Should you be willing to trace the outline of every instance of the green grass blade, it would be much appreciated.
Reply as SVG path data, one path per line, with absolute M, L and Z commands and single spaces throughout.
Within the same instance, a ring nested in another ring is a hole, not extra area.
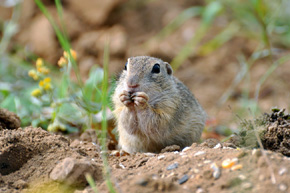
M 202 23 L 201 25 L 196 32 L 196 33 L 182 49 L 178 54 L 173 60 L 171 63 L 173 69 L 175 70 L 192 54 L 195 48 L 205 35 L 211 24 L 216 16 L 221 12 L 222 8 L 221 4 L 217 2 L 212 2 L 206 6 L 202 15 Z
M 237 24 L 232 22 L 232 23 L 229 24 L 222 32 L 217 35 L 211 40 L 203 45 L 201 47 L 199 50 L 199 54 L 203 56 L 204 56 L 209 54 L 223 45 L 223 44 L 232 39 L 239 30 L 240 28 Z
M 66 35 L 62 33 L 62 32 L 56 23 L 53 18 L 44 5 L 41 0 L 35 0 L 35 2 L 39 8 L 49 21 L 51 24 L 54 30 L 61 45 L 63 49 L 64 50 L 68 53 L 71 59 L 71 63 L 72 65 L 78 81 L 80 88 L 82 88 L 82 83 L 79 72 L 76 62 L 73 58 L 70 51 L 71 46 L 70 45 L 69 41 L 66 36 Z M 59 13 L 60 12 L 62 15 L 62 10 L 61 5 L 59 0 L 56 0 L 56 4 Z
M 258 83 L 257 87 L 255 91 L 255 100 L 258 101 L 260 90 L 260 89 L 263 84 L 272 73 L 281 65 L 285 63 L 290 60 L 290 55 L 286 55 L 286 56 L 280 58 L 271 65 L 266 72 L 260 79 Z
M 108 99 L 107 101 L 108 95 L 108 74 L 109 54 L 109 44 L 108 42 L 105 46 L 104 51 L 104 59 L 103 66 L 104 70 L 102 86 L 102 132 L 101 136 L 103 152 L 104 150 L 106 153 L 107 147 L 106 149 L 107 130 L 107 124 L 106 113 L 108 105 Z M 105 177 L 107 186 L 109 190 L 109 192 L 114 193 L 116 192 L 110 178 L 110 174 L 108 161 L 105 153 L 102 153 L 102 157 L 104 166 Z
M 92 189 L 94 193 L 98 193 L 99 192 L 94 181 L 94 180 L 90 174 L 86 174 L 85 176 L 87 181 Z
M 187 9 L 186 9 L 182 12 L 171 22 L 162 29 L 155 37 L 161 39 L 166 37 L 176 30 L 177 29 L 186 21 L 191 18 L 196 16 L 201 15 L 202 11 L 203 11 L 203 7 L 195 6 L 196 7 L 191 7 Z
M 61 19 L 63 18 L 63 11 L 62 6 L 60 0 L 55 0 L 55 2 L 58 14 Z

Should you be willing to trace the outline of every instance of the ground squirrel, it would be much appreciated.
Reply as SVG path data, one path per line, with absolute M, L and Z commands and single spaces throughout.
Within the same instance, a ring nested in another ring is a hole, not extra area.
M 121 75 L 113 96 L 114 112 L 117 122 L 117 126 L 119 134 L 119 144 L 121 149 L 129 153 L 144 152 L 158 152 L 165 147 L 169 145 L 178 145 L 182 148 L 186 147 L 199 140 L 205 124 L 206 114 L 201 106 L 186 86 L 172 75 L 172 69 L 169 63 L 165 62 L 160 59 L 147 56 L 130 57 Z

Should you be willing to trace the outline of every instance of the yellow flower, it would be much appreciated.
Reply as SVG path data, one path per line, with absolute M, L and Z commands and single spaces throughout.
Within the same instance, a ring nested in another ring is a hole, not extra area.
M 28 73 L 29 76 L 33 78 L 36 74 L 37 76 L 37 74 L 35 70 L 30 70 Z
M 50 73 L 50 70 L 48 68 L 44 67 L 43 66 L 42 73 L 46 75 Z
M 41 73 L 42 73 L 42 67 L 37 67 L 37 71 Z
M 39 82 L 39 87 L 43 87 L 44 85 L 44 81 L 42 80 L 40 81 Z
M 38 80 L 39 78 L 39 76 L 37 74 L 32 77 L 34 80 Z
M 39 87 L 40 87 L 47 91 L 47 90 L 51 90 L 52 88 L 52 86 L 50 82 L 51 82 L 51 78 L 49 77 L 48 77 L 44 79 L 39 82 Z
M 30 70 L 28 73 L 28 75 L 34 79 L 34 80 L 38 80 L 39 78 L 39 76 L 38 76 L 36 71 L 34 70 Z
M 51 132 L 55 132 L 56 130 L 53 124 L 49 124 L 49 126 L 47 128 L 48 131 Z
M 52 89 L 52 85 L 50 83 L 46 83 L 44 86 L 44 90 L 47 90 L 45 91 L 50 90 Z
M 58 65 L 59 67 L 63 67 L 67 64 L 67 60 L 62 56 L 58 61 Z
M 77 55 L 75 51 L 72 49 L 70 49 L 71 54 L 74 60 L 76 60 L 77 59 Z M 69 58 L 69 55 L 65 50 L 63 54 L 65 58 Z
M 42 93 L 40 89 L 34 89 L 31 93 L 32 96 L 36 97 L 41 96 Z
M 37 68 L 44 66 L 43 65 L 43 60 L 40 58 L 39 57 L 36 61 L 36 64 Z
M 48 77 L 43 80 L 45 84 L 46 83 L 50 83 L 51 82 L 51 78 L 49 77 Z
M 37 71 L 41 73 L 46 75 L 47 74 L 50 72 L 48 68 L 44 67 L 37 67 Z
M 53 123 L 49 124 L 48 128 L 46 129 L 50 132 L 65 131 L 66 131 L 66 127 L 65 125 L 61 123 L 56 119 Z

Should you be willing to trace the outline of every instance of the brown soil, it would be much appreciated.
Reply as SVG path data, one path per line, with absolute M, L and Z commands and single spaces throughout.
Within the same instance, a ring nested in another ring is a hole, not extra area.
M 275 109 L 273 113 L 270 115 L 266 115 L 267 118 L 270 123 L 267 127 L 266 131 L 262 140 L 264 147 L 267 149 L 273 150 L 273 151 L 282 153 L 283 155 L 290 156 L 290 114 L 284 114 L 285 109 Z
M 119 152 L 113 151 L 106 152 L 111 173 L 111 179 L 118 192 L 218 192 L 288 192 L 290 187 L 290 159 L 281 154 L 270 151 L 240 149 L 236 149 L 232 143 L 221 143 L 215 139 L 211 139 L 199 144 L 195 144 L 181 151 L 178 146 L 167 147 L 160 154 L 146 153 L 138 153 L 134 155 L 117 156 Z M 103 164 L 99 147 L 92 131 L 88 131 L 91 137 L 84 137 L 94 142 L 76 140 L 72 141 L 63 136 L 49 133 L 39 128 L 28 127 L 24 129 L 6 130 L 0 131 L 0 192 L 93 192 L 85 179 L 86 172 L 92 176 L 101 192 L 108 192 L 102 173 Z M 220 167 L 225 159 L 236 159 L 235 164 L 239 169 Z
M 13 113 L 8 111 L 9 110 L 4 109 L 0 109 L 0 131 L 6 129 L 16 129 L 20 127 L 21 123 L 21 122 L 18 116 Z

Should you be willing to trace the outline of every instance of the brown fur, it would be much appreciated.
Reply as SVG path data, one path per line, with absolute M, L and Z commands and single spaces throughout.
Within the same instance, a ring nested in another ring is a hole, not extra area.
M 158 152 L 166 146 L 175 144 L 181 146 L 181 148 L 188 146 L 199 140 L 205 124 L 206 114 L 198 102 L 185 85 L 172 75 L 172 70 L 169 64 L 159 59 L 147 56 L 141 56 L 137 57 L 128 58 L 127 69 L 123 71 L 119 80 L 113 97 L 113 101 L 115 108 L 114 113 L 116 117 L 119 136 L 119 144 L 123 150 L 130 153 L 141 152 Z M 160 73 L 151 73 L 152 69 L 155 64 L 160 64 Z

